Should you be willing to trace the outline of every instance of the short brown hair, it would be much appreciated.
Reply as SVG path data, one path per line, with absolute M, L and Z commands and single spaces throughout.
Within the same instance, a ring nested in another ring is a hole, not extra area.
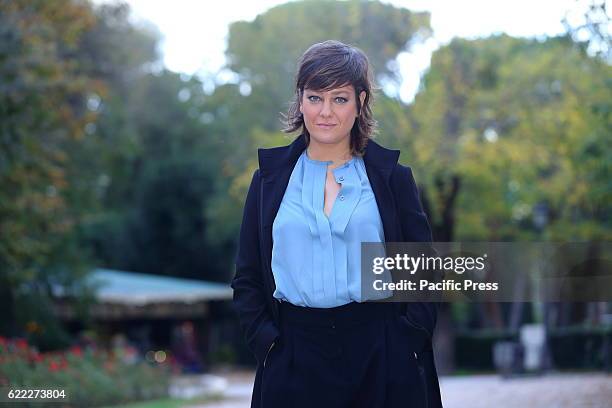
M 371 105 L 374 90 L 373 76 L 367 56 L 359 48 L 345 44 L 339 41 L 330 40 L 314 44 L 308 48 L 299 61 L 295 79 L 294 97 L 290 103 L 287 115 L 283 115 L 285 127 L 283 131 L 287 133 L 294 132 L 301 129 L 305 136 L 308 145 L 310 137 L 305 125 L 303 116 L 299 109 L 303 93 L 305 88 L 320 91 L 325 91 L 350 84 L 355 88 L 358 117 L 351 130 L 351 138 L 350 143 L 352 155 L 362 155 L 368 140 L 376 131 L 376 120 L 373 119 Z M 359 95 L 364 90 L 366 94 L 362 107 Z

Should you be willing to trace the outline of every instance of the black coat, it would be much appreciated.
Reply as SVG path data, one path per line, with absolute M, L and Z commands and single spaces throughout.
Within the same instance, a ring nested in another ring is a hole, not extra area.
M 234 290 L 234 301 L 248 345 L 256 357 L 258 368 L 253 395 L 259 395 L 259 374 L 269 347 L 279 334 L 279 303 L 273 296 L 275 285 L 271 267 L 272 245 L 272 225 L 287 187 L 291 173 L 300 155 L 306 147 L 305 135 L 300 135 L 290 145 L 265 149 L 258 149 L 259 169 L 254 172 L 245 203 L 236 262 L 236 274 L 230 285 Z M 418 192 L 410 167 L 398 164 L 399 150 L 387 149 L 369 139 L 363 158 L 367 174 L 377 203 L 382 222 L 386 242 L 432 242 L 431 230 L 418 196 Z M 431 338 L 436 324 L 437 304 L 410 302 L 395 304 L 423 334 L 421 351 L 417 353 L 420 366 L 427 382 L 429 407 L 441 407 L 440 390 L 433 355 Z

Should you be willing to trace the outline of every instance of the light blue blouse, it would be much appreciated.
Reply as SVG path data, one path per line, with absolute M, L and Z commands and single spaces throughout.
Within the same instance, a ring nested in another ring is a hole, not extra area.
M 327 167 L 333 161 L 320 161 L 310 158 L 305 149 L 298 159 L 290 177 L 288 185 L 273 224 L 272 270 L 276 286 L 273 296 L 280 301 L 287 301 L 295 305 L 324 308 L 335 307 L 354 301 L 361 302 L 390 296 L 390 292 L 361 291 L 361 242 L 384 242 L 384 233 L 378 207 L 361 157 L 354 156 L 351 160 L 332 170 L 334 177 L 341 187 L 335 200 L 329 218 L 324 212 L 324 193 Z

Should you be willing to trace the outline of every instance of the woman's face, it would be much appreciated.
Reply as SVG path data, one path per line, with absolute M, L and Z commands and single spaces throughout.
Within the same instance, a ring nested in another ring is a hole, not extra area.
M 320 143 L 327 144 L 336 144 L 350 137 L 350 132 L 358 115 L 355 94 L 355 88 L 351 85 L 347 85 L 323 92 L 313 90 L 306 88 L 303 93 L 302 99 L 300 102 L 300 110 L 303 115 L 305 125 L 309 133 L 311 138 Z M 362 107 L 366 94 L 363 90 L 360 95 L 361 105 Z

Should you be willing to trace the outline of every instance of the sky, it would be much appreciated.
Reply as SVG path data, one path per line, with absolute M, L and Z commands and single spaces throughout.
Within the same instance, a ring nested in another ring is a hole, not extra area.
M 476 38 L 503 32 L 513 36 L 542 38 L 565 32 L 561 21 L 568 11 L 570 19 L 578 19 L 588 0 L 391 0 L 382 2 L 416 11 L 430 11 L 434 35 L 430 40 L 399 55 L 397 61 L 403 78 L 399 89 L 382 85 L 388 95 L 397 95 L 406 103 L 412 102 L 421 78 L 429 66 L 432 53 L 438 48 L 448 43 L 453 37 Z M 251 21 L 258 15 L 277 5 L 289 2 L 281 0 L 233 0 L 213 1 L 191 0 L 126 0 L 133 10 L 133 21 L 148 20 L 156 26 L 162 35 L 161 49 L 165 66 L 170 70 L 191 75 L 218 72 L 223 68 L 229 23 L 241 20 Z M 234 76 L 222 71 L 216 78 L 220 81 L 231 81 Z M 94 3 L 112 3 L 117 0 L 94 0 Z

